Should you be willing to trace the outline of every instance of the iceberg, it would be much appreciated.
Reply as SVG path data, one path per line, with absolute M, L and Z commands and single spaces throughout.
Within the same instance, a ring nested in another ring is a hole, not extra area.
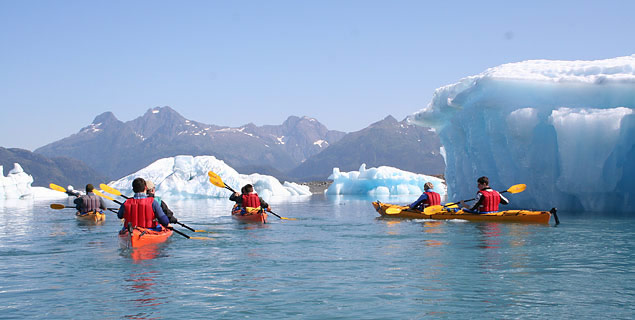
M 3 166 L 0 166 L 0 189 L 0 199 L 19 199 L 31 196 L 31 185 L 33 181 L 33 177 L 25 172 L 21 166 L 17 163 L 14 163 L 14 168 L 10 170 L 6 178 L 4 175 Z
M 309 187 L 289 182 L 282 184 L 274 177 L 257 174 L 246 175 L 240 174 L 221 160 L 217 159 L 213 156 L 197 156 L 182 155 L 173 157 L 159 159 L 148 166 L 130 175 L 109 183 L 110 186 L 119 190 L 125 194 L 132 195 L 132 181 L 138 177 L 153 181 L 156 187 L 156 194 L 163 198 L 181 199 L 196 198 L 222 198 L 229 197 L 230 191 L 224 188 L 220 188 L 210 183 L 207 171 L 212 171 L 219 175 L 225 184 L 237 191 L 246 184 L 252 184 L 256 192 L 265 199 L 279 196 L 283 197 L 311 195 Z
M 420 195 L 423 191 L 425 182 L 431 182 L 434 186 L 434 190 L 439 193 L 442 197 L 446 195 L 446 187 L 443 180 L 436 177 L 404 171 L 393 167 L 385 166 L 367 169 L 365 163 L 360 166 L 359 171 L 344 172 L 340 172 L 339 168 L 334 168 L 332 174 L 327 178 L 334 181 L 325 192 L 327 195 L 358 195 L 381 196 L 408 195 Z
M 635 76 L 635 55 L 610 59 L 591 61 L 559 61 L 537 60 L 506 64 L 488 69 L 480 74 L 464 78 L 454 84 L 438 88 L 428 106 L 408 118 L 412 123 L 435 128 L 445 149 L 446 177 L 449 196 L 454 199 L 471 198 L 476 190 L 476 179 L 480 176 L 489 176 L 492 187 L 501 191 L 514 184 L 525 183 L 528 187 L 525 192 L 509 197 L 514 207 L 532 209 L 557 208 L 567 210 L 598 212 L 634 212 L 634 208 L 630 204 L 635 198 Z

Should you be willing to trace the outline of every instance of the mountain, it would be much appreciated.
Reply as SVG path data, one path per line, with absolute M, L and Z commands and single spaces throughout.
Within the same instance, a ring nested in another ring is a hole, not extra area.
M 49 158 L 44 156 L 27 150 L 15 148 L 6 148 L 0 147 L 0 163 L 6 172 L 3 172 L 4 176 L 13 168 L 13 164 L 17 162 L 21 165 L 25 172 L 33 177 L 33 181 L 32 186 L 48 186 L 51 182 L 63 186 L 72 185 L 77 189 L 83 189 L 85 185 L 89 183 L 96 184 L 107 182 L 107 178 L 86 165 L 86 164 L 79 160 L 63 157 L 57 157 Z
M 297 167 L 287 172 L 287 175 L 300 181 L 319 180 L 324 180 L 331 174 L 334 167 L 339 167 L 341 171 L 347 171 L 358 170 L 361 163 L 366 163 L 367 167 L 390 166 L 408 171 L 430 175 L 438 175 L 443 174 L 445 166 L 444 159 L 440 153 L 441 145 L 437 134 L 429 128 L 408 124 L 406 120 L 399 122 L 392 115 L 363 129 L 346 135 L 323 151 L 308 159 Z
M 169 107 L 151 108 L 142 116 L 127 122 L 120 121 L 109 111 L 96 117 L 93 123 L 71 136 L 36 149 L 35 152 L 47 156 L 65 155 L 83 161 L 112 179 L 117 179 L 145 167 L 157 159 L 179 155 L 213 155 L 234 168 L 258 166 L 280 171 L 290 170 L 344 136 L 344 133 L 327 129 L 315 119 L 304 117 L 289 117 L 282 125 L 260 127 L 250 124 L 237 128 L 210 125 L 186 119 Z

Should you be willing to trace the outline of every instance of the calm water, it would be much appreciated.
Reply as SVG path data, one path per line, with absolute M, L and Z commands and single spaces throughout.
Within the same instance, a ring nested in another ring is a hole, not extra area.
M 71 210 L 50 210 L 47 202 L 18 201 L 0 204 L 0 216 L 3 220 L 0 235 L 0 318 L 146 319 L 239 318 L 268 319 L 300 318 L 304 319 L 549 318 L 632 319 L 635 314 L 635 218 L 601 217 L 560 212 L 561 226 L 542 225 L 413 220 L 397 221 L 379 219 L 368 199 L 314 196 L 300 200 L 281 202 L 272 201 L 274 211 L 283 216 L 296 217 L 297 221 L 280 220 L 272 216 L 269 224 L 263 226 L 237 223 L 229 217 L 230 202 L 225 200 L 167 201 L 183 223 L 215 233 L 187 233 L 193 236 L 213 237 L 214 240 L 188 240 L 175 234 L 168 243 L 148 251 L 129 251 L 120 249 L 116 237 L 120 222 L 111 214 L 103 225 L 84 225 L 76 221 Z

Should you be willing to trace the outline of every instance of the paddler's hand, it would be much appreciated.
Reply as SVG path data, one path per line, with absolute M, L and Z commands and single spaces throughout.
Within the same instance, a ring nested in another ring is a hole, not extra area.
M 462 199 L 459 203 L 461 208 L 468 208 L 468 207 Z

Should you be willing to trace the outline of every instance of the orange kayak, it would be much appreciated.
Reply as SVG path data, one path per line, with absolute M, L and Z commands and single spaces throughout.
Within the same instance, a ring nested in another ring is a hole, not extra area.
M 76 213 L 76 217 L 78 221 L 87 222 L 91 222 L 97 223 L 105 221 L 105 215 L 103 212 L 93 211 L 84 214 L 80 214 L 79 210 Z
M 126 229 L 121 230 L 119 233 L 119 241 L 121 246 L 127 248 L 134 248 L 144 246 L 149 244 L 153 244 L 165 242 L 173 233 L 173 231 L 162 227 L 162 231 L 156 231 L 149 229 L 139 227 L 135 227 L 132 231 L 132 234 Z
M 266 223 L 267 221 L 267 213 L 260 208 L 253 208 L 247 207 L 247 210 L 243 211 L 241 207 L 235 204 L 232 210 L 232 217 L 239 221 L 245 222 Z
M 431 214 L 427 214 L 418 210 L 412 210 L 407 206 L 402 206 L 383 203 L 377 201 L 372 203 L 376 211 L 383 217 L 405 218 L 416 219 L 438 219 L 442 220 L 455 219 L 460 219 L 472 221 L 512 222 L 548 223 L 555 208 L 551 211 L 510 210 L 481 214 L 477 214 L 466 212 L 462 210 L 455 211 L 447 209 L 437 213 Z M 395 213 L 387 213 L 388 208 L 394 209 L 389 211 Z

